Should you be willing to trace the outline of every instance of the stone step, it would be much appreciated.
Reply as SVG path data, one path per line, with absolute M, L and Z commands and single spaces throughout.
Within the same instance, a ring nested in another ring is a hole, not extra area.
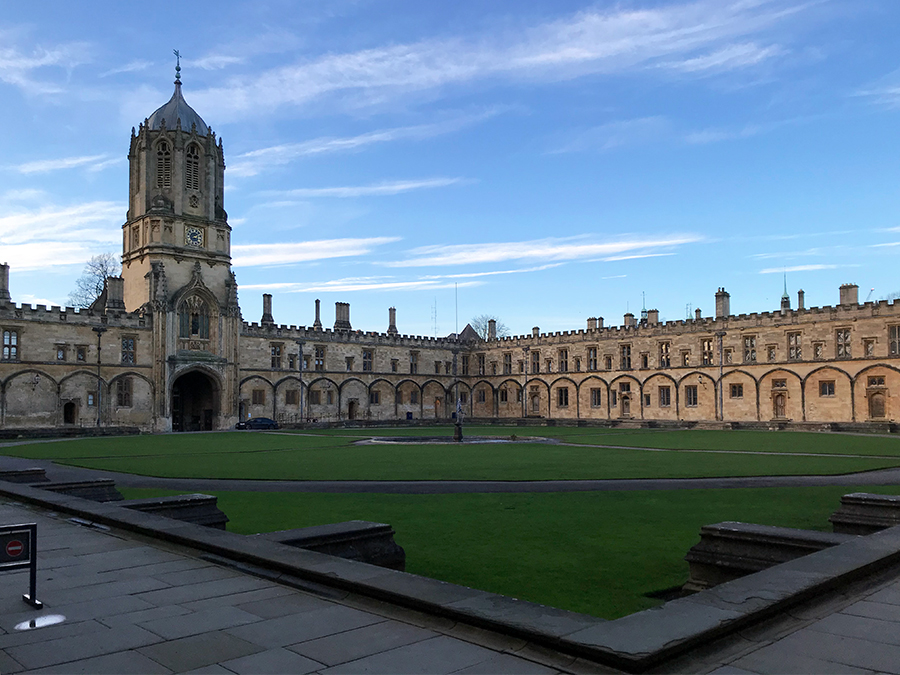
M 30 486 L 58 493 L 100 502 L 120 501 L 124 499 L 123 495 L 116 489 L 114 481 L 110 479 L 98 479 L 96 480 L 72 481 L 65 482 L 55 481 L 41 482 L 30 484 Z
M 0 471 L 0 480 L 16 483 L 32 484 L 42 482 L 49 482 L 44 468 L 30 468 L 15 470 L 4 470 Z
M 195 493 L 183 495 L 138 499 L 124 500 L 119 506 L 147 513 L 152 513 L 178 520 L 214 528 L 224 530 L 229 519 L 217 506 L 217 497 L 209 495 Z
M 829 519 L 832 524 L 834 532 L 839 533 L 862 535 L 870 534 L 900 524 L 900 495 L 884 495 L 868 493 L 852 493 L 842 496 L 840 508 L 831 515 Z

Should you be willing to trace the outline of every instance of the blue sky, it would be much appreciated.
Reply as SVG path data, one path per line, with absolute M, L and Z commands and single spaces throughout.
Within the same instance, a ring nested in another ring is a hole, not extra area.
M 175 48 L 181 50 L 185 98 L 225 141 L 226 207 L 233 230 L 233 259 L 245 320 L 259 320 L 262 292 L 273 292 L 276 322 L 309 326 L 315 298 L 322 298 L 324 324 L 332 324 L 334 301 L 350 302 L 353 328 L 384 331 L 393 304 L 401 333 L 444 336 L 455 329 L 455 293 L 460 329 L 474 314 L 497 314 L 514 333 L 582 328 L 592 315 L 618 325 L 626 311 L 640 312 L 642 298 L 666 320 L 684 319 L 688 307 L 712 314 L 717 286 L 729 290 L 734 314 L 777 309 L 785 274 L 795 307 L 797 288 L 805 289 L 807 306 L 836 304 L 840 283 L 858 282 L 861 299 L 900 292 L 895 270 L 900 249 L 900 3 L 887 0 L 741 0 L 577 2 L 564 0 L 255 2 L 147 6 L 117 2 L 10 3 L 0 17 L 0 258 L 12 265 L 11 290 L 17 302 L 63 304 L 87 258 L 102 251 L 120 252 L 127 193 L 127 153 L 130 130 L 171 97 Z

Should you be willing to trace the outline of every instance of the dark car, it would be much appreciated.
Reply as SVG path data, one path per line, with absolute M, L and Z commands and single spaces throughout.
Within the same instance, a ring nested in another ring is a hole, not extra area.
M 269 418 L 260 417 L 258 418 L 252 418 L 245 421 L 238 422 L 235 427 L 237 429 L 279 429 L 279 426 L 277 422 Z

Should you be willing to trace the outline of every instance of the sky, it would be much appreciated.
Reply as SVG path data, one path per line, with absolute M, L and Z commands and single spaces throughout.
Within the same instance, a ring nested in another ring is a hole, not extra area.
M 63 305 L 90 256 L 120 250 L 128 187 L 127 151 L 131 130 L 171 97 L 177 48 L 181 53 L 183 96 L 225 142 L 225 204 L 232 230 L 232 254 L 244 320 L 259 321 L 264 293 L 273 293 L 276 323 L 312 325 L 315 298 L 321 298 L 323 324 L 334 323 L 333 302 L 349 302 L 354 329 L 385 331 L 393 305 L 401 334 L 445 336 L 482 313 L 496 316 L 515 334 L 585 328 L 589 316 L 621 325 L 624 313 L 656 308 L 664 321 L 714 313 L 714 293 L 725 286 L 734 314 L 777 310 L 785 283 L 796 308 L 796 290 L 805 289 L 807 307 L 837 304 L 840 283 L 858 283 L 860 300 L 885 298 L 900 291 L 894 267 L 900 260 L 900 4 L 891 0 L 736 0 L 579 2 L 572 0 L 510 0 L 443 2 L 368 0 L 208 2 L 153 6 L 120 2 L 44 2 L 4 4 L 0 27 L 0 258 L 11 265 L 10 290 L 17 303 Z

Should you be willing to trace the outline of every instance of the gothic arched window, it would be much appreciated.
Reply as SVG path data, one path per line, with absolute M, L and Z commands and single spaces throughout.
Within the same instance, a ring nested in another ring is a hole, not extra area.
M 192 296 L 185 301 L 182 305 L 179 314 L 179 338 L 208 339 L 210 326 L 209 311 L 205 302 L 200 298 L 196 296 Z
M 167 142 L 160 142 L 157 147 L 157 188 L 171 188 L 171 154 Z
M 196 145 L 190 145 L 187 150 L 186 157 L 185 183 L 186 189 L 193 190 L 200 190 L 200 158 L 199 151 Z

